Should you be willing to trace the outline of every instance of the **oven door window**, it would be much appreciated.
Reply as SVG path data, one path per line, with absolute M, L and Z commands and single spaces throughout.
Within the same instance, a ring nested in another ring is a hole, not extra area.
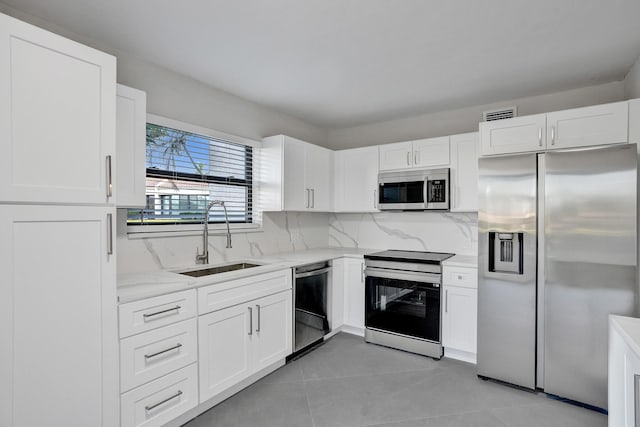
M 424 203 L 424 189 L 425 181 L 415 181 L 413 182 L 385 183 L 379 185 L 380 203 Z
M 382 330 L 439 342 L 440 338 L 440 290 L 427 283 L 374 277 L 369 276 L 366 280 L 365 313 L 365 321 L 366 327 Z

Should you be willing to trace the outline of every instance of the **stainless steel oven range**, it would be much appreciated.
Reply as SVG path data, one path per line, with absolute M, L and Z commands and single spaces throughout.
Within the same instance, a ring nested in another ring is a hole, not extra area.
M 365 255 L 365 341 L 428 356 L 438 359 L 442 357 L 441 332 L 441 262 L 455 255 L 447 253 L 390 250 L 381 252 Z

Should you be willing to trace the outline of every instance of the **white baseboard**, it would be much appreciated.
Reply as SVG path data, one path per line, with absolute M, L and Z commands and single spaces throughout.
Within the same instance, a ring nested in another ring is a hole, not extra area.
M 359 337 L 364 337 L 365 333 L 364 327 L 360 327 L 348 325 L 344 324 L 341 328 L 342 332 L 348 333 L 354 335 L 361 336 Z
M 448 348 L 444 347 L 444 355 L 445 357 L 462 361 L 474 364 L 476 364 L 476 353 L 472 353 L 464 351 Z

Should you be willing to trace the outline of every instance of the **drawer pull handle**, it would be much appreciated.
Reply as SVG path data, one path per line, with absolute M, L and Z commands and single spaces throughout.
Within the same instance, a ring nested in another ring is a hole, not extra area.
M 147 314 L 143 314 L 143 316 L 145 320 L 152 317 L 167 313 L 172 311 L 176 311 L 181 309 L 181 306 L 177 305 L 177 306 L 156 312 Z
M 249 315 L 249 328 L 248 335 L 250 335 L 250 337 L 253 333 L 252 327 L 253 323 L 253 312 L 252 307 L 248 307 Z
M 157 353 L 148 354 L 144 355 L 145 359 L 150 359 L 157 356 L 161 355 L 170 351 L 178 349 L 182 347 L 182 344 L 178 343 L 178 344 L 172 347 L 156 352 Z
M 457 278 L 458 276 L 458 280 L 462 280 L 463 276 L 462 278 L 462 275 L 458 275 Z
M 180 390 L 178 390 L 175 394 L 163 400 L 152 405 L 145 406 L 145 410 L 147 411 L 151 411 L 159 406 L 164 404 L 182 395 L 184 393 Z

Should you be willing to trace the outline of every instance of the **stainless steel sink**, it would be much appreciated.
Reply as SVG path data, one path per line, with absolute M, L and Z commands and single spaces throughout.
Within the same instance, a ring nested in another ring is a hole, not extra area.
M 240 270 L 259 266 L 259 264 L 246 263 L 242 262 L 244 263 L 239 263 L 221 266 L 215 267 L 211 267 L 181 272 L 179 274 L 185 275 L 193 277 L 199 277 L 222 273 L 232 271 Z

